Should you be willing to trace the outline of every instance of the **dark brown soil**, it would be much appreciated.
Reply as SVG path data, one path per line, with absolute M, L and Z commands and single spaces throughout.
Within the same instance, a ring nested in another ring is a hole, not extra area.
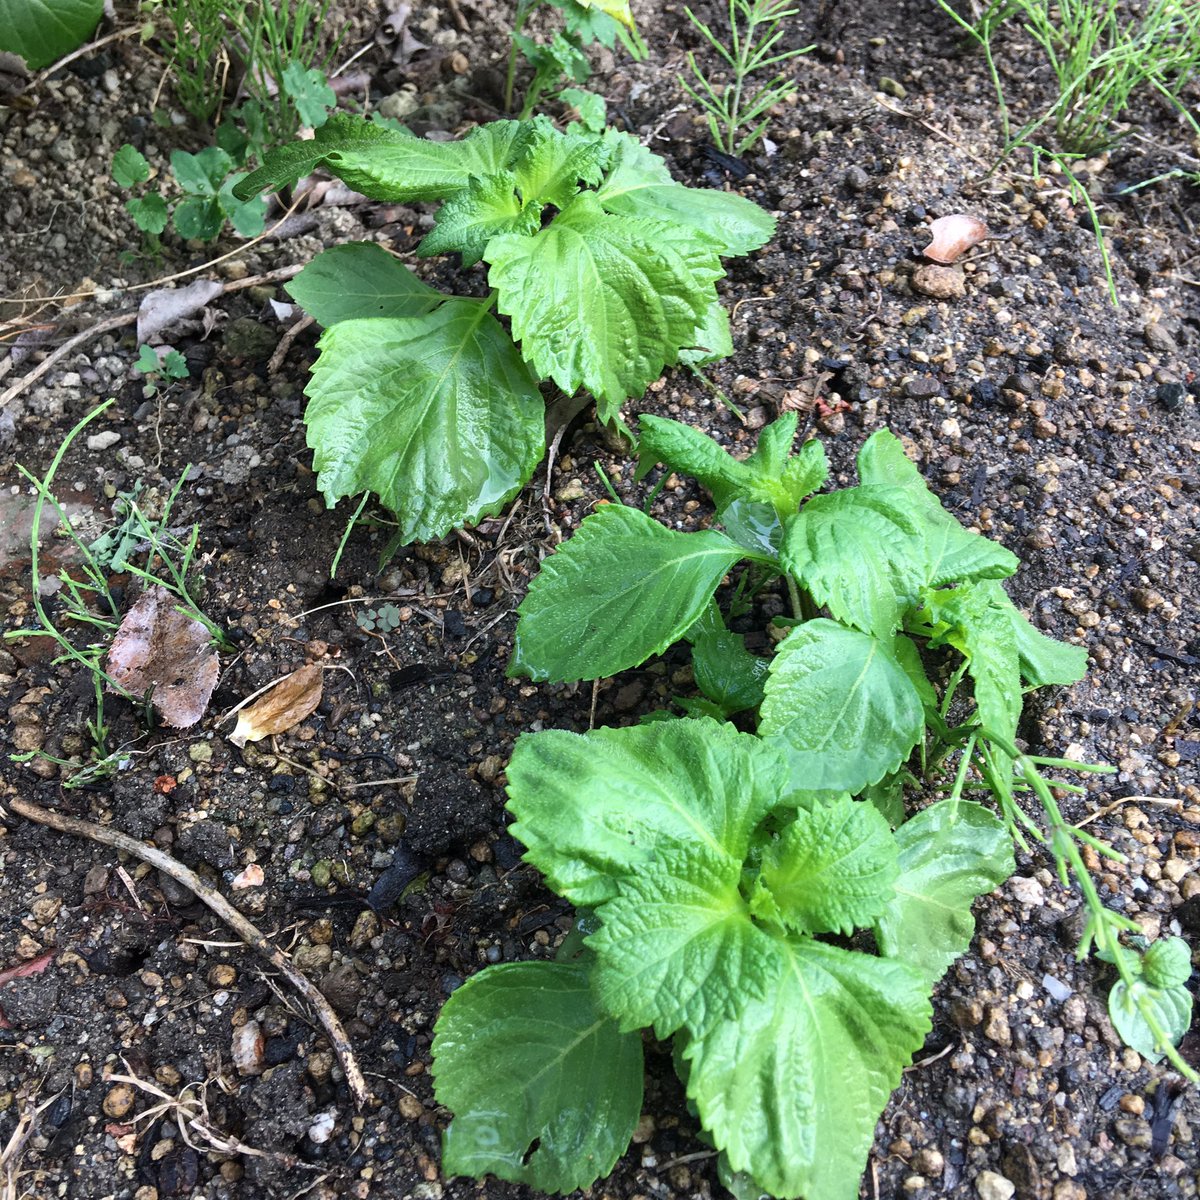
M 64 791 L 58 767 L 9 761 L 15 749 L 87 756 L 92 680 L 42 641 L 8 641 L 0 652 L 0 799 L 18 796 L 145 837 L 198 870 L 293 955 L 341 1012 L 377 1100 L 357 1114 L 325 1041 L 293 994 L 186 891 L 136 862 L 8 816 L 0 827 L 0 968 L 47 959 L 45 969 L 0 990 L 0 1148 L 31 1112 L 34 1128 L 9 1160 L 15 1196 L 414 1197 L 523 1195 L 522 1189 L 439 1176 L 439 1111 L 428 1076 L 432 1027 L 445 996 L 484 963 L 550 955 L 572 920 L 504 832 L 503 767 L 520 732 L 628 722 L 689 688 L 685 655 L 588 687 L 537 686 L 505 677 L 517 606 L 538 563 L 602 498 L 596 461 L 623 497 L 642 497 L 625 448 L 585 418 L 569 430 L 549 482 L 541 471 L 507 516 L 437 545 L 405 548 L 380 571 L 386 523 L 359 524 L 331 581 L 328 573 L 350 513 L 323 511 L 300 423 L 314 336 L 303 332 L 273 374 L 267 362 L 282 335 L 267 287 L 230 292 L 176 338 L 192 376 L 145 400 L 129 332 L 95 337 L 0 411 L 0 626 L 11 631 L 29 623 L 28 489 L 15 464 L 41 474 L 69 428 L 104 398 L 117 399 L 97 427 L 120 441 L 67 454 L 56 485 L 85 530 L 106 524 L 114 495 L 140 482 L 150 510 L 190 464 L 174 520 L 199 524 L 204 611 L 238 642 L 201 725 L 146 733 L 140 711 L 111 699 L 109 746 L 128 748 L 126 767 L 96 787 Z M 665 156 L 683 182 L 735 187 L 779 215 L 778 236 L 724 281 L 738 352 L 710 376 L 746 414 L 745 425 L 687 372 L 671 372 L 629 411 L 676 415 L 738 447 L 786 404 L 824 441 L 843 483 L 864 436 L 885 425 L 900 435 L 946 504 L 1025 560 L 1011 593 L 1043 630 L 1088 646 L 1092 671 L 1081 685 L 1031 701 L 1022 733 L 1028 747 L 1117 766 L 1068 807 L 1129 858 L 1099 875 L 1105 900 L 1155 932 L 1200 933 L 1200 743 L 1195 704 L 1199 644 L 1197 192 L 1176 179 L 1122 199 L 1119 185 L 1161 173 L 1184 131 L 1152 104 L 1134 137 L 1086 169 L 1107 225 L 1121 307 L 1110 304 L 1093 237 L 1054 174 L 1033 178 L 1020 160 L 989 176 L 998 138 L 985 69 L 931 2 L 800 5 L 794 44 L 816 42 L 746 179 L 728 181 L 704 153 L 704 128 L 675 81 L 686 49 L 702 49 L 677 5 L 636 5 L 651 54 L 645 65 L 606 57 L 598 83 L 618 119 Z M 863 1195 L 1011 1196 L 1045 1198 L 1196 1196 L 1197 1094 L 1121 1045 L 1105 1015 L 1106 967 L 1074 961 L 1079 904 L 1037 856 L 1019 859 L 1017 879 L 977 906 L 978 941 L 937 990 L 934 1033 L 880 1122 Z M 235 252 L 203 275 L 226 280 L 306 261 L 326 243 L 370 237 L 407 251 L 421 238 L 423 213 L 363 204 L 315 209 L 289 238 L 195 249 L 169 239 L 161 262 L 122 257 L 137 242 L 107 168 L 116 147 L 131 139 L 160 167 L 172 147 L 200 148 L 205 134 L 148 122 L 160 65 L 132 39 L 106 48 L 43 85 L 34 111 L 0 110 L 1 317 L 12 334 L 45 321 L 51 341 L 137 303 L 119 289 Z M 467 74 L 363 55 L 374 99 L 415 83 L 418 127 L 460 131 L 494 104 L 506 6 L 461 0 L 467 35 L 444 6 L 417 6 L 420 39 L 468 58 Z M 706 1197 L 722 1190 L 662 1047 L 650 1047 L 645 1115 L 634 1145 L 597 1197 Z M 311 658 L 332 664 L 320 710 L 288 735 L 237 751 L 220 716 L 260 686 Z M 938 301 L 912 287 L 928 219 L 958 210 L 984 217 L 996 236 L 966 261 L 963 297 Z M 224 1153 L 179 1129 L 180 1115 L 145 1088 L 124 1095 L 109 1074 L 132 1075 L 172 1097 L 201 1084 L 211 1127 L 268 1155 Z M 1014 36 L 1000 54 L 1019 103 L 1046 99 L 1030 49 Z M 241 1076 L 230 1060 L 235 1028 L 257 1020 L 266 1039 L 262 1074 Z M 658 501 L 664 520 L 695 523 L 703 497 L 680 485 Z M 401 610 L 394 632 L 365 632 L 356 617 L 384 601 Z M 350 11 L 349 50 L 370 36 L 379 14 Z M 35 366 L 38 348 L 19 348 L 0 390 Z M 266 873 L 263 887 L 231 888 L 250 862 Z M 75 307 L 30 299 L 100 289 Z M 118 578 L 117 596 L 133 600 L 136 580 Z M 1195 1031 L 1183 1051 L 1200 1065 Z

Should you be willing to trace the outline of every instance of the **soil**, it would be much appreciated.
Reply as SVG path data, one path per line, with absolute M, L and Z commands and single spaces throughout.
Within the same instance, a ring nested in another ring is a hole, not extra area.
M 5 642 L 0 656 L 0 802 L 17 796 L 147 838 L 197 870 L 290 953 L 340 1012 L 376 1099 L 357 1113 L 325 1039 L 289 989 L 184 889 L 138 862 L 7 815 L 0 826 L 0 966 L 28 969 L 0 990 L 0 1146 L 34 1113 L 9 1169 L 14 1197 L 516 1197 L 523 1188 L 443 1178 L 429 1070 L 432 1027 L 445 996 L 485 963 L 550 955 L 572 921 L 506 835 L 502 770 L 521 731 L 628 723 L 689 688 L 685 657 L 671 655 L 590 689 L 506 679 L 516 608 L 539 562 L 604 496 L 593 462 L 626 498 L 642 497 L 626 447 L 584 417 L 505 517 L 378 564 L 389 533 L 382 520 L 360 522 L 328 576 L 350 513 L 323 509 L 300 422 L 315 336 L 301 331 L 276 367 L 278 285 L 227 292 L 170 335 L 192 375 L 145 398 L 131 329 L 92 338 L 0 410 L 0 624 L 11 631 L 30 622 L 29 491 L 17 463 L 41 475 L 71 426 L 109 396 L 116 402 L 66 454 L 55 488 L 84 533 L 109 524 L 114 497 L 135 487 L 152 513 L 186 470 L 171 525 L 198 528 L 202 609 L 235 640 L 205 720 L 190 729 L 147 731 L 136 707 L 108 699 L 109 745 L 128 752 L 113 778 L 71 791 L 52 762 L 13 763 L 16 750 L 87 757 L 93 682 L 44 639 Z M 1200 936 L 1200 739 L 1196 711 L 1200 594 L 1197 247 L 1200 193 L 1177 178 L 1122 196 L 1121 185 L 1163 173 L 1184 126 L 1154 102 L 1116 152 L 1081 166 L 1107 226 L 1120 307 L 1110 304 L 1092 232 L 1058 177 L 1014 160 L 990 175 L 1000 136 L 984 66 L 932 2 L 823 2 L 802 7 L 788 42 L 815 45 L 744 179 L 729 178 L 705 151 L 705 128 L 675 80 L 686 50 L 706 51 L 676 4 L 638 5 L 649 62 L 602 54 L 596 88 L 687 184 L 735 187 L 779 216 L 778 236 L 724 280 L 737 350 L 709 376 L 745 413 L 744 423 L 692 375 L 672 370 L 629 410 L 678 416 L 741 449 L 782 406 L 799 408 L 805 432 L 823 437 L 841 484 L 864 437 L 884 425 L 898 433 L 945 504 L 1024 559 L 1010 592 L 1044 631 L 1088 647 L 1092 666 L 1084 683 L 1031 699 L 1021 734 L 1028 748 L 1116 766 L 1067 807 L 1129 859 L 1098 869 L 1102 895 L 1148 931 Z M 864 1196 L 1187 1197 L 1198 1194 L 1200 1102 L 1171 1072 L 1122 1047 L 1105 1013 L 1108 968 L 1074 959 L 1080 904 L 1039 854 L 1019 856 L 1017 877 L 976 906 L 978 938 L 936 991 L 934 1031 L 880 1120 Z M 171 149 L 205 145 L 203 130 L 149 120 L 162 64 L 129 38 L 79 59 L 35 89 L 36 108 L 0 108 L 1 313 L 14 383 L 64 336 L 137 304 L 126 287 L 229 256 L 198 273 L 223 283 L 305 262 L 324 245 L 357 237 L 412 251 L 428 214 L 356 201 L 318 207 L 257 245 L 165 243 L 161 260 L 142 257 L 108 168 L 114 150 L 129 139 L 161 170 Z M 432 50 L 399 68 L 374 44 L 357 62 L 374 101 L 409 107 L 417 129 L 456 133 L 493 114 L 506 8 L 463 0 L 456 6 L 417 5 L 409 26 Z M 722 1191 L 662 1046 L 649 1046 L 645 1115 L 629 1153 L 592 1193 L 605 1197 L 705 1197 Z M 238 751 L 220 717 L 258 687 L 312 659 L 331 666 L 318 712 L 288 733 Z M 941 299 L 917 289 L 928 220 L 958 210 L 985 218 L 992 231 Z M 1048 102 L 1048 82 L 1028 44 L 1007 34 L 998 57 L 1018 107 Z M 175 1097 L 200 1082 L 210 1128 L 264 1153 L 227 1152 L 184 1129 Z M 683 484 L 664 490 L 657 512 L 686 526 L 704 520 L 703 497 Z M 383 7 L 345 5 L 346 54 L 371 40 Z M 393 631 L 364 629 L 363 613 L 387 602 L 399 609 Z M 45 541 L 44 573 L 70 565 L 65 542 Z M 245 1027 L 256 1022 L 263 1041 L 246 1060 Z M 116 577 L 117 599 L 133 602 L 137 580 Z M 1182 1053 L 1200 1067 L 1200 1034 L 1191 1032 Z M 265 874 L 261 887 L 236 878 L 252 863 Z

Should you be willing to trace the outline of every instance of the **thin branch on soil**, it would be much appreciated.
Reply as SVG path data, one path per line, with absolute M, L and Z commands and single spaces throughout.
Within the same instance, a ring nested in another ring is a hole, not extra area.
M 1117 799 L 1104 807 L 1089 814 L 1075 824 L 1075 828 L 1080 828 L 1111 813 L 1126 804 L 1135 802 L 1141 804 L 1174 809 L 1177 813 L 1183 809 L 1183 801 L 1175 797 L 1156 797 L 1137 795 L 1128 795 Z
M 45 374 L 55 365 L 79 346 L 103 334 L 136 323 L 138 312 L 114 315 L 87 328 L 66 341 L 29 372 L 0 395 L 0 410 Z M 302 267 L 297 263 L 276 270 L 223 283 L 221 294 L 267 283 L 281 282 L 298 274 Z
M 284 976 L 313 1008 L 329 1038 L 357 1106 L 361 1109 L 371 1096 L 344 1028 L 329 1003 L 316 986 L 275 946 L 222 895 L 207 885 L 191 870 L 160 850 L 114 829 L 44 809 L 26 800 L 15 798 L 6 802 L 13 811 L 31 821 L 123 851 L 154 867 L 187 888 Z
M 292 344 L 298 335 L 315 324 L 313 318 L 306 314 L 299 320 L 295 322 L 285 331 L 280 340 L 268 363 L 268 375 L 276 375 L 282 367 L 287 354 Z
M 70 63 L 116 41 L 139 34 L 144 27 L 140 24 L 116 31 L 89 43 L 79 48 L 53 63 L 36 75 L 25 90 L 33 90 Z
M 20 1165 L 27 1142 L 36 1130 L 40 1114 L 57 1101 L 63 1093 L 61 1089 L 40 1104 L 35 1105 L 30 1095 L 23 1096 L 23 1106 L 16 1125 L 8 1141 L 0 1152 L 0 1169 L 3 1173 L 3 1187 L 0 1193 L 0 1200 L 18 1200 L 29 1194 L 23 1190 L 18 1191 L 17 1182 L 21 1175 Z M 32 1085 L 35 1094 L 40 1084 Z

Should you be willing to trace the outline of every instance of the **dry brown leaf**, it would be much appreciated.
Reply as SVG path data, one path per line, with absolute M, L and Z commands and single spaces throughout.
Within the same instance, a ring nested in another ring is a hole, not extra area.
M 965 252 L 990 236 L 987 225 L 977 218 L 964 214 L 952 214 L 935 219 L 928 228 L 934 239 L 922 252 L 924 256 L 936 262 L 948 265 L 953 263 Z
M 166 725 L 180 729 L 194 724 L 201 719 L 219 677 L 219 665 L 209 630 L 200 622 L 177 610 L 178 599 L 163 587 L 157 585 L 148 589 L 124 618 L 107 656 L 107 672 L 114 682 L 139 698 L 150 692 L 153 705 Z
M 238 713 L 236 727 L 228 738 L 235 746 L 242 747 L 248 742 L 260 740 L 268 736 L 284 732 L 302 721 L 316 709 L 322 698 L 322 667 L 317 664 L 308 664 L 282 679 L 254 703 Z

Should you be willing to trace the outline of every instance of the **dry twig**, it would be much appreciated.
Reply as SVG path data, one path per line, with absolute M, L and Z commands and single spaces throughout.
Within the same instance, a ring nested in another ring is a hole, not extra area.
M 314 1009 L 332 1045 L 358 1107 L 363 1107 L 371 1096 L 342 1024 L 327 1000 L 313 983 L 295 967 L 289 959 L 219 893 L 207 885 L 193 871 L 162 851 L 117 830 L 48 810 L 17 797 L 6 802 L 13 811 L 31 821 L 123 851 L 149 864 L 186 887 L 283 975 Z

